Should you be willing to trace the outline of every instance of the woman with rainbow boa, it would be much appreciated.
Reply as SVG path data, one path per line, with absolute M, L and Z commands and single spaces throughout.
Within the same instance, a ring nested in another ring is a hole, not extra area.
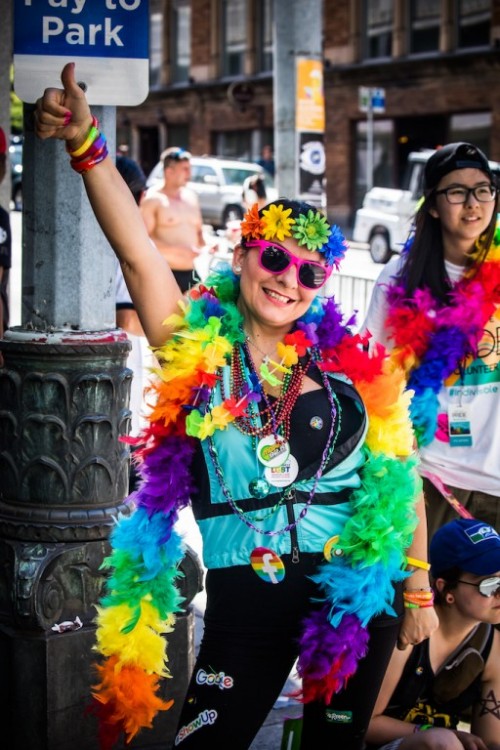
M 426 163 L 424 174 L 424 197 L 416 213 L 414 227 L 401 256 L 390 261 L 378 278 L 363 328 L 374 343 L 379 342 L 391 349 L 394 363 L 405 370 L 412 395 L 411 416 L 420 452 L 429 535 L 456 516 L 456 510 L 484 521 L 500 531 L 500 226 L 498 222 L 498 189 L 488 160 L 482 151 L 469 142 L 450 143 L 437 150 Z
M 310 205 L 282 199 L 259 210 L 253 205 L 242 222 L 242 242 L 234 251 L 232 268 L 222 268 L 183 298 L 169 267 L 151 242 L 132 196 L 107 155 L 105 140 L 68 63 L 62 73 L 63 89 L 47 89 L 37 104 L 35 120 L 39 137 L 64 139 L 74 169 L 82 175 L 92 207 L 117 256 L 145 332 L 159 362 L 148 425 L 139 438 L 141 484 L 131 498 L 135 509 L 112 529 L 106 594 L 97 611 L 97 678 L 93 693 L 99 716 L 101 747 L 110 749 L 124 732 L 127 743 L 172 703 L 159 697 L 160 679 L 170 677 L 166 646 L 182 601 L 175 584 L 184 546 L 176 528 L 179 511 L 190 503 L 202 534 L 207 596 L 203 638 L 178 725 L 174 746 L 248 749 L 297 661 L 304 707 L 302 749 L 332 746 L 360 750 L 378 690 L 395 642 L 403 649 L 426 638 L 437 624 L 429 591 L 426 529 L 422 517 L 421 482 L 417 474 L 403 369 L 393 367 L 382 347 L 371 357 L 365 353 L 363 337 L 352 335 L 335 301 L 321 296 L 323 286 L 346 252 L 344 236 Z M 403 603 L 402 584 L 411 577 L 412 602 Z

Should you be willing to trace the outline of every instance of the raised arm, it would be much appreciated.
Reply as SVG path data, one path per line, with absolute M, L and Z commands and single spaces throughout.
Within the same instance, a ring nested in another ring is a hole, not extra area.
M 148 340 L 152 346 L 163 344 L 169 332 L 163 325 L 165 318 L 178 310 L 177 304 L 182 295 L 168 265 L 149 238 L 142 216 L 128 187 L 115 167 L 112 159 L 108 157 L 84 173 L 83 178 L 88 196 L 97 220 L 116 254 L 122 267 L 126 283 Z M 42 139 L 55 138 L 64 140 L 70 151 L 77 151 L 85 143 L 92 124 L 92 117 L 85 95 L 75 81 L 74 63 L 68 63 L 61 72 L 62 89 L 48 88 L 37 102 L 35 115 L 37 135 Z

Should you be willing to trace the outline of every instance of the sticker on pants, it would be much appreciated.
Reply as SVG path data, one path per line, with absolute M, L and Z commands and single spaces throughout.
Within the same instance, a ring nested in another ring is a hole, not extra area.
M 188 724 L 182 727 L 175 738 L 174 745 L 178 745 L 191 734 L 205 726 L 213 724 L 216 720 L 218 715 L 216 709 L 206 709 L 199 714 L 195 719 Z
M 340 724 L 350 724 L 353 720 L 352 711 L 345 711 L 326 708 L 325 713 L 327 722 L 331 723 Z

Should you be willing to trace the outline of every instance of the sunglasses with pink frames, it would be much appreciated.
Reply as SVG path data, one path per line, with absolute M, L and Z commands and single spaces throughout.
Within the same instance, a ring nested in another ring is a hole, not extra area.
M 332 268 L 315 261 L 311 261 L 304 259 L 298 257 L 285 248 L 275 242 L 271 242 L 266 240 L 252 240 L 244 242 L 246 247 L 257 247 L 259 251 L 259 264 L 262 269 L 276 275 L 283 273 L 292 265 L 297 268 L 297 278 L 299 285 L 308 290 L 320 288 L 324 284 L 331 274 Z

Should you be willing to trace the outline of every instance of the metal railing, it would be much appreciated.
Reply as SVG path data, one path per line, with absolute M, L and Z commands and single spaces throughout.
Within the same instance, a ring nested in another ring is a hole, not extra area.
M 356 313 L 356 326 L 353 326 L 353 330 L 359 327 L 363 322 L 367 312 L 373 287 L 374 288 L 375 280 L 339 273 L 331 275 L 326 287 L 327 296 L 334 296 L 335 300 L 340 306 L 344 314 L 344 320 L 349 319 L 353 312 Z

